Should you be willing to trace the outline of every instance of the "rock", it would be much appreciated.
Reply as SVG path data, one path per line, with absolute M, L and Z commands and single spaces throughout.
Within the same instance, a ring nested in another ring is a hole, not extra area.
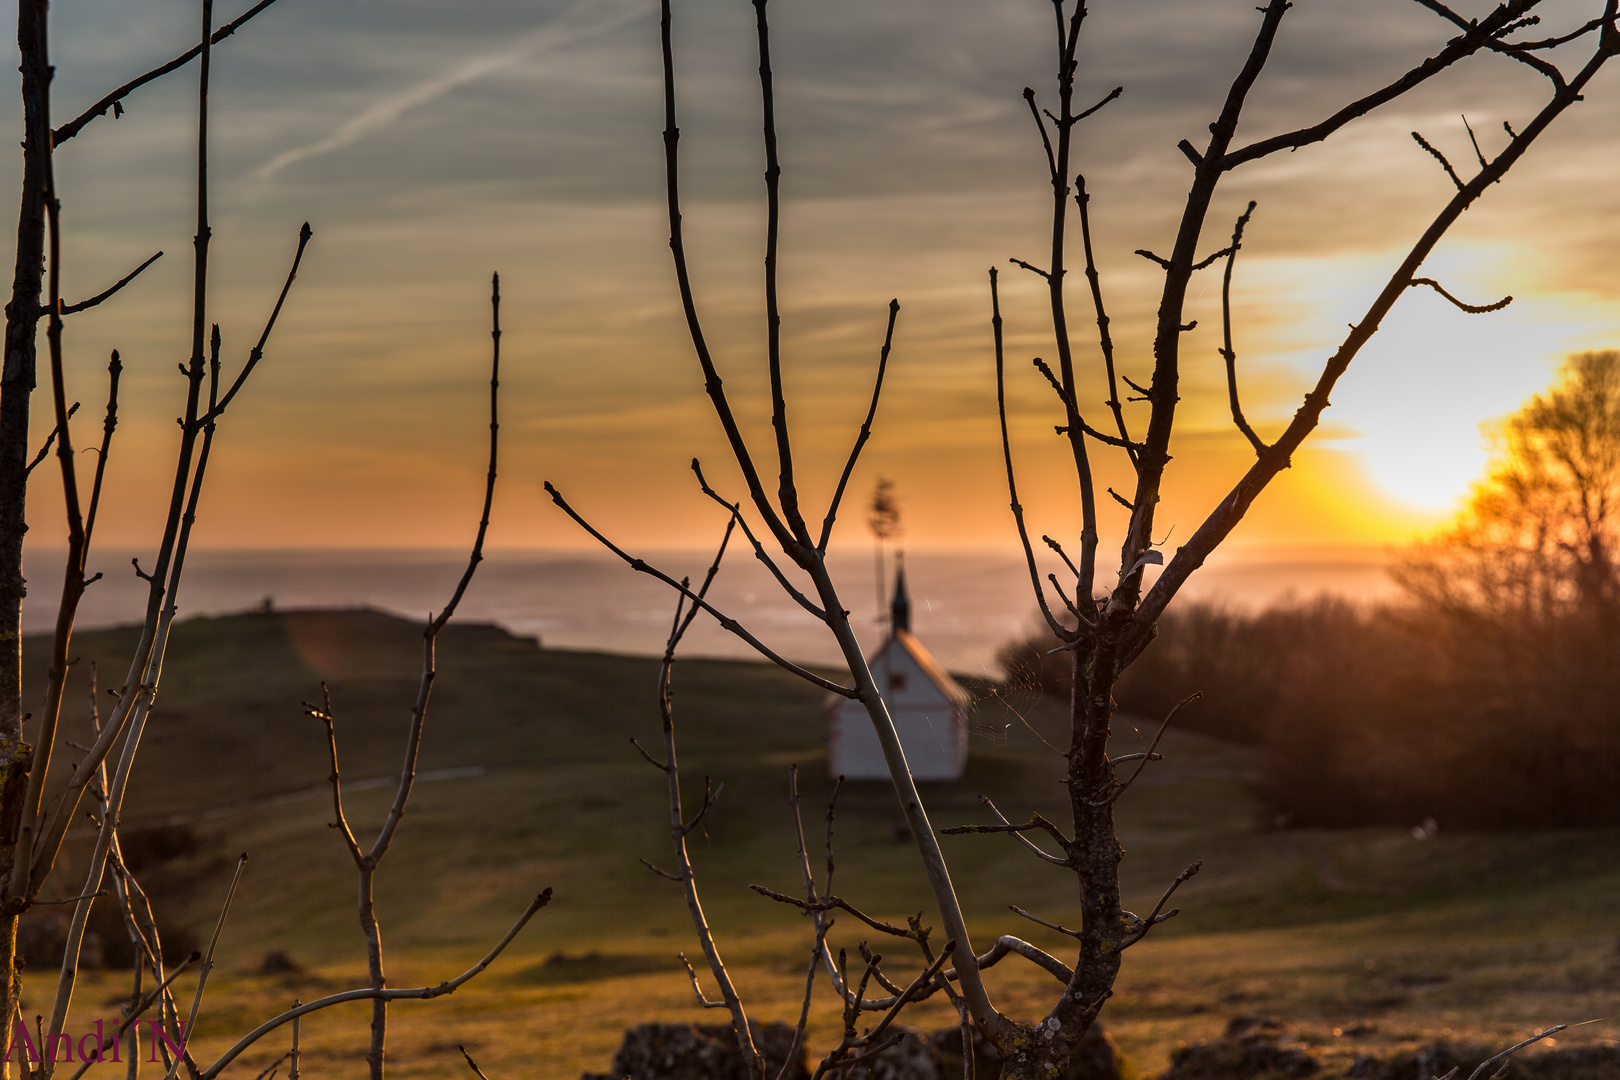
M 944 1080 L 959 1080 L 963 1076 L 962 1029 L 958 1026 L 935 1033 L 930 1039 L 939 1065 L 939 1076 Z M 995 1047 L 976 1029 L 972 1032 L 972 1045 L 976 1080 L 994 1080 L 999 1074 L 1002 1059 Z
M 1158 1080 L 1248 1080 L 1259 1077 L 1283 1077 L 1297 1080 L 1320 1071 L 1320 1063 L 1304 1048 L 1279 1046 L 1280 1024 L 1267 1018 L 1245 1015 L 1230 1020 L 1224 1038 L 1179 1049 L 1173 1053 L 1171 1067 Z
M 628 1029 L 607 1074 L 584 1073 L 583 1080 L 748 1080 L 748 1072 L 731 1025 L 647 1024 Z M 765 1057 L 772 1078 L 779 1072 L 793 1041 L 795 1028 L 784 1023 L 750 1023 L 750 1030 L 756 1046 Z M 802 1046 L 793 1068 L 788 1071 L 787 1080 L 809 1080 Z
M 584 1073 L 584 1080 L 747 1080 L 747 1072 L 730 1025 L 644 1024 L 628 1030 L 607 1074 Z M 842 1080 L 960 1080 L 963 1074 L 961 1029 L 957 1026 L 929 1035 L 912 1028 L 897 1028 L 903 1038 L 868 1060 L 847 1069 Z M 1082 1041 L 1061 1080 L 1131 1080 L 1135 1076 L 1100 1025 L 1094 1024 Z M 769 1062 L 769 1076 L 774 1077 L 792 1042 L 794 1029 L 785 1023 L 753 1023 L 754 1040 Z M 975 1030 L 972 1042 L 976 1080 L 997 1080 L 1002 1060 L 993 1045 Z M 789 1080 L 809 1080 L 805 1051 L 802 1046 L 794 1069 L 789 1071 Z
M 941 1075 L 940 1061 L 930 1037 L 915 1029 L 905 1028 L 899 1041 L 881 1051 L 873 1058 L 849 1068 L 843 1075 L 848 1080 L 937 1080 Z
M 305 970 L 290 954 L 280 949 L 267 952 L 264 957 L 258 972 L 263 975 L 300 974 Z
M 1346 1075 L 1353 1080 L 1430 1080 L 1443 1076 L 1455 1067 L 1464 1078 L 1499 1051 L 1480 1048 L 1455 1049 L 1445 1044 L 1435 1044 L 1411 1053 L 1398 1054 L 1383 1061 L 1360 1054 Z M 1620 1075 L 1620 1047 L 1592 1046 L 1536 1052 L 1522 1052 L 1513 1057 L 1509 1075 L 1522 1080 L 1609 1080 Z
M 1082 1038 L 1060 1080 L 1134 1080 L 1135 1074 L 1101 1024 L 1094 1022 Z M 999 1075 L 1000 1057 L 994 1047 L 976 1033 L 974 1038 L 976 1080 L 994 1080 Z M 962 1075 L 959 1028 L 952 1033 L 941 1032 L 936 1038 L 955 1034 L 947 1043 L 950 1063 L 941 1073 L 941 1080 L 958 1080 Z

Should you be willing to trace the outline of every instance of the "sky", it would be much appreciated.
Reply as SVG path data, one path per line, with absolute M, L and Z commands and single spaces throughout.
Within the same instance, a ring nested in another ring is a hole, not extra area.
M 666 549 L 710 545 L 725 520 L 687 470 L 694 455 L 729 497 L 741 495 L 685 332 L 666 241 L 656 3 L 647 0 L 282 0 L 214 50 L 211 308 L 231 371 L 258 335 L 305 219 L 316 235 L 264 362 L 221 425 L 196 543 L 213 548 L 458 547 L 471 538 L 485 467 L 490 272 L 502 274 L 502 471 L 490 541 L 497 548 L 572 549 L 592 543 L 545 498 L 545 479 L 617 541 Z M 1035 533 L 1073 536 L 1078 504 L 1052 425 L 1060 410 L 1027 361 L 1053 352 L 1039 282 L 1006 260 L 1044 261 L 1050 187 L 1022 87 L 1052 102 L 1052 8 L 1042 0 L 776 0 L 770 5 L 783 168 L 782 273 L 786 382 L 806 499 L 817 519 L 862 418 L 891 296 L 902 303 L 885 394 L 836 543 L 868 547 L 864 503 L 878 475 L 896 482 L 910 547 L 1001 550 L 1014 542 L 999 454 L 986 270 L 1002 267 L 1015 458 Z M 1515 296 L 1505 312 L 1467 317 L 1428 292 L 1410 291 L 1340 385 L 1323 426 L 1232 539 L 1258 548 L 1399 544 L 1444 521 L 1486 461 L 1481 427 L 1545 385 L 1569 351 L 1620 346 L 1620 71 L 1613 70 L 1443 242 L 1425 270 L 1475 303 Z M 1219 249 L 1249 198 L 1259 202 L 1234 279 L 1235 333 L 1246 411 L 1264 436 L 1278 432 L 1340 337 L 1452 189 L 1409 133 L 1419 129 L 1461 166 L 1472 160 L 1462 114 L 1491 153 L 1537 109 L 1545 83 L 1512 61 L 1486 55 L 1317 146 L 1239 169 L 1218 193 L 1202 249 Z M 141 90 L 58 151 L 67 299 L 95 293 L 157 249 L 166 256 L 112 302 L 71 318 L 66 335 L 78 446 L 98 436 L 106 355 L 122 350 L 125 386 L 100 537 L 116 547 L 153 544 L 162 518 L 188 352 L 196 67 Z M 1078 163 L 1088 177 L 1100 267 L 1124 372 L 1145 383 L 1159 270 L 1132 251 L 1169 248 L 1192 171 L 1175 143 L 1201 140 L 1259 20 L 1251 0 L 1097 0 L 1084 30 L 1077 100 L 1125 92 L 1080 129 Z M 729 390 L 761 457 L 769 457 L 761 272 L 765 220 L 752 9 L 740 0 L 686 0 L 675 7 L 686 234 L 699 307 Z M 1302 0 L 1289 15 L 1239 132 L 1239 142 L 1314 122 L 1438 50 L 1448 28 L 1410 0 Z M 1168 539 L 1190 534 L 1251 460 L 1225 413 L 1217 268 L 1193 284 L 1175 454 L 1159 522 Z M 195 5 L 174 0 L 77 0 L 52 7 L 56 122 L 188 46 L 197 34 Z M 59 544 L 56 480 L 41 468 L 31 494 L 35 539 Z M 1079 357 L 1101 402 L 1089 304 L 1077 287 L 1069 305 Z M 1580 22 L 1598 3 L 1551 3 L 1545 28 Z M 1117 536 L 1125 519 L 1104 501 L 1104 535 Z M 1106 461 L 1102 480 L 1121 489 L 1124 463 Z M 221 0 L 220 21 L 248 6 Z

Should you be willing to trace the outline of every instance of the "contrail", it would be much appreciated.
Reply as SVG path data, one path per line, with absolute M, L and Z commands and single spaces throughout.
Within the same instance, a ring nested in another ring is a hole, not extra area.
M 298 162 L 346 148 L 375 131 L 396 122 L 406 112 L 496 72 L 555 49 L 595 37 L 625 25 L 644 11 L 644 5 L 622 0 L 583 0 L 557 19 L 525 35 L 516 46 L 474 58 L 454 68 L 402 90 L 389 93 L 386 99 L 367 107 L 318 140 L 285 150 L 250 172 L 248 179 L 254 187 L 264 185 L 286 168 Z M 587 18 L 604 9 L 608 12 L 594 19 Z

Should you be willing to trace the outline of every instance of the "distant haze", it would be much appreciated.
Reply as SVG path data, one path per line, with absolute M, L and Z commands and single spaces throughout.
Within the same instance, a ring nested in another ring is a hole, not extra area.
M 661 652 L 675 604 L 670 588 L 602 554 L 494 552 L 480 568 L 457 616 L 459 620 L 495 622 L 518 634 L 539 636 L 547 646 L 644 654 Z M 465 564 L 465 555 L 447 552 L 351 551 L 347 552 L 207 552 L 192 556 L 179 600 L 182 617 L 237 612 L 257 608 L 267 597 L 278 608 L 372 606 L 417 620 L 442 607 Z M 1002 644 L 1036 627 L 1037 617 L 1023 560 L 1011 553 L 909 552 L 906 562 L 914 628 L 922 641 L 953 671 L 996 676 L 994 654 Z M 1390 594 L 1379 548 L 1238 550 L 1211 562 L 1183 593 L 1183 601 L 1201 597 L 1248 608 L 1327 592 L 1365 600 Z M 791 659 L 838 665 L 839 653 L 828 633 L 788 599 L 752 557 L 736 548 L 711 593 L 712 602 Z M 80 626 L 101 626 L 138 621 L 147 590 L 128 568 L 128 555 L 109 554 L 92 561 L 109 576 L 91 587 L 80 610 Z M 832 566 L 868 651 L 880 642 L 873 560 L 851 555 L 835 559 Z M 60 571 L 48 556 L 31 564 L 24 622 L 26 633 L 45 632 L 52 626 Z M 687 656 L 754 657 L 751 648 L 704 616 L 695 624 L 682 650 Z M 648 561 L 674 575 L 700 576 L 712 554 L 667 552 L 647 554 Z

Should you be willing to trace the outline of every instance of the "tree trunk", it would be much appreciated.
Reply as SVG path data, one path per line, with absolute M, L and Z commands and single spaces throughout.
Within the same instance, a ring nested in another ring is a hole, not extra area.
M 21 604 L 26 591 L 22 569 L 26 493 L 30 399 L 36 376 L 36 336 L 44 259 L 45 193 L 50 141 L 49 88 L 51 73 L 48 58 L 45 0 L 19 0 L 18 37 L 24 117 L 24 167 L 12 295 L 7 307 L 3 365 L 0 369 L 0 829 L 0 881 L 9 876 L 15 857 L 16 833 L 31 754 L 24 741 L 21 670 Z M 8 1034 L 18 1001 L 15 959 L 17 912 L 0 912 L 0 1012 Z M 0 1078 L 10 1071 L 0 1063 Z

